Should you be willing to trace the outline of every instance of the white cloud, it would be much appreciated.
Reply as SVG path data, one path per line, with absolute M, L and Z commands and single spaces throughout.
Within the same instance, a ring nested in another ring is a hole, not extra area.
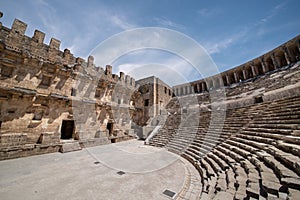
M 154 20 L 159 26 L 171 28 L 180 29 L 184 29 L 186 28 L 182 25 L 174 22 L 165 18 L 161 18 L 155 17 Z
M 280 12 L 285 6 L 286 2 L 283 2 L 279 4 L 274 7 L 271 11 L 271 12 L 268 13 L 268 15 L 260 20 L 261 23 L 265 23 L 269 21 L 270 20 Z
M 197 14 L 198 14 L 203 17 L 208 17 L 217 16 L 221 11 L 219 9 L 215 8 L 211 9 L 204 8 L 199 10 L 198 9 Z
M 99 42 L 104 40 L 112 35 L 124 30 L 133 28 L 137 26 L 132 19 L 128 18 L 125 12 L 118 11 L 117 14 L 113 12 L 112 8 L 106 7 L 101 8 L 89 6 L 89 4 L 83 6 L 85 7 L 76 11 L 78 12 L 73 15 L 67 14 L 66 16 L 50 2 L 43 0 L 37 0 L 34 5 L 36 12 L 37 19 L 41 22 L 44 28 L 43 30 L 46 34 L 46 39 L 50 41 L 50 37 L 54 37 L 62 42 L 61 49 L 66 48 L 70 49 L 75 56 L 87 57 L 90 51 L 97 46 Z M 63 9 L 69 7 L 67 2 L 62 2 L 59 6 Z M 69 9 L 76 9 L 76 4 L 75 6 Z M 73 23 L 69 23 L 71 19 Z
M 124 17 L 118 16 L 119 15 L 115 15 L 111 17 L 109 16 L 106 17 L 110 20 L 108 21 L 110 21 L 116 26 L 122 29 L 123 30 L 131 29 L 137 26 L 135 25 L 130 23 L 129 20 L 124 20 Z
M 278 14 L 285 6 L 286 2 L 284 2 L 277 5 L 269 12 L 267 12 L 267 15 L 263 18 L 258 21 L 258 22 L 248 26 L 243 27 L 241 30 L 236 33 L 224 38 L 218 38 L 217 37 L 218 41 L 214 42 L 210 39 L 208 39 L 209 42 L 204 43 L 204 46 L 210 55 L 214 54 L 219 53 L 225 50 L 238 42 L 240 43 L 250 39 L 249 38 L 254 36 L 254 34 L 257 36 L 261 36 L 265 34 L 270 31 L 264 26 L 268 22 Z M 202 9 L 198 11 L 198 15 L 199 14 L 203 16 L 211 16 L 216 15 L 219 11 L 215 9 L 210 10 L 206 9 Z
M 246 36 L 248 32 L 248 28 L 245 29 L 241 31 L 236 34 L 230 36 L 226 38 L 219 38 L 219 41 L 217 42 L 209 42 L 204 44 L 204 46 L 207 51 L 210 55 L 213 54 L 215 54 L 223 51 L 228 48 L 232 45 L 239 41 L 244 37 Z
M 175 85 L 188 82 L 191 78 L 194 79 L 199 79 L 202 77 L 199 71 L 202 70 L 197 69 L 181 57 L 159 50 L 152 50 L 146 49 L 132 53 L 117 60 L 112 64 L 117 74 L 121 71 L 133 77 L 137 80 L 153 75 L 160 78 L 165 82 L 170 85 Z

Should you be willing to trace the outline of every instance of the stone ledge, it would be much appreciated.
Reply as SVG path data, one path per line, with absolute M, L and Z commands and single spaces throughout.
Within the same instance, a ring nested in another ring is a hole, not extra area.
M 82 150 L 82 149 L 78 141 L 74 141 L 76 142 L 70 142 L 62 144 L 59 151 L 62 153 L 66 153 L 68 152 Z

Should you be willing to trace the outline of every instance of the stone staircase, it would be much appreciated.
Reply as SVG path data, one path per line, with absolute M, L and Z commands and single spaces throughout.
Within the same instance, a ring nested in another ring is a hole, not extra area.
M 262 103 L 246 107 L 232 109 L 226 111 L 226 117 L 223 126 L 216 121 L 212 125 L 210 122 L 211 112 L 200 112 L 199 126 L 182 126 L 175 130 L 171 128 L 171 124 L 163 128 L 156 138 L 151 144 L 157 146 L 164 147 L 171 151 L 180 155 L 193 164 L 198 171 L 201 177 L 202 189 L 200 199 L 213 199 L 226 194 L 227 198 L 232 199 L 296 199 L 300 198 L 300 130 L 300 97 L 293 97 L 270 102 Z

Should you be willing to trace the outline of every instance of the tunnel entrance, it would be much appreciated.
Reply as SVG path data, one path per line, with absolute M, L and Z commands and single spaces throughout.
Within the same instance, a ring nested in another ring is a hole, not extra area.
M 61 139 L 71 139 L 73 135 L 74 129 L 74 120 L 63 120 L 61 130 Z
M 112 122 L 108 122 L 107 124 L 107 128 L 109 132 L 110 137 L 112 134 L 113 136 L 113 123 Z

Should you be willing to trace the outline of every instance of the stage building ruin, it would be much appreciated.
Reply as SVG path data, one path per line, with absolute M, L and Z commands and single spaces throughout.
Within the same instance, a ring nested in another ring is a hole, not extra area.
M 87 60 L 74 56 L 68 49 L 60 51 L 60 41 L 52 37 L 49 45 L 44 44 L 45 33 L 35 29 L 34 35 L 30 37 L 24 35 L 28 24 L 16 19 L 12 25 L 11 29 L 1 25 L 0 39 L 0 49 L 1 53 L 0 64 L 1 73 L 0 94 L 0 106 L 1 110 L 0 121 L 1 134 L 0 155 L 1 159 L 12 158 L 59 151 L 66 152 L 76 150 L 90 146 L 117 142 L 128 139 L 135 138 L 134 130 L 131 129 L 133 116 L 135 112 L 134 102 L 131 97 L 136 89 L 135 79 L 121 72 L 117 75 L 112 73 L 112 66 L 107 65 L 105 69 L 95 66 L 93 57 L 89 56 Z M 159 102 L 166 104 L 168 100 Z

